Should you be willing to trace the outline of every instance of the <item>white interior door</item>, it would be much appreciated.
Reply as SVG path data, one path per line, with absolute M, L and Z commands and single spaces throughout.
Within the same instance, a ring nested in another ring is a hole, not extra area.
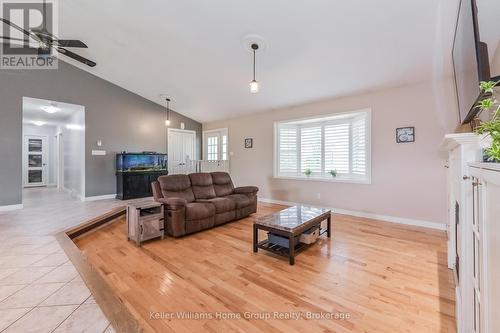
M 23 171 L 24 188 L 25 187 L 46 186 L 47 170 L 47 156 L 48 150 L 47 141 L 47 137 L 45 136 L 26 135 L 24 138 Z
M 168 156 L 169 174 L 193 172 L 195 170 L 189 170 L 190 165 L 185 161 L 195 159 L 195 155 L 196 135 L 195 131 L 172 129 L 168 128 Z

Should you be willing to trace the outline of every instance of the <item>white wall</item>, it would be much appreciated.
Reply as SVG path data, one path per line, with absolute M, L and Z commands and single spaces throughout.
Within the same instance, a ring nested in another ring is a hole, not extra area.
M 23 136 L 30 135 L 36 135 L 47 136 L 47 163 L 46 167 L 47 177 L 47 186 L 55 186 L 57 183 L 57 163 L 56 140 L 55 135 L 56 137 L 58 131 L 56 126 L 37 126 L 29 124 L 23 124 Z
M 85 198 L 85 119 L 84 108 L 82 107 L 81 111 L 74 112 L 68 122 L 66 123 L 79 128 L 68 128 L 64 125 L 59 127 L 62 134 L 63 164 L 64 168 L 63 176 L 64 188 L 69 191 L 74 195 L 81 198 Z
M 405 86 L 376 92 L 285 108 L 233 119 L 208 123 L 203 125 L 203 130 L 227 127 L 229 131 L 230 163 L 230 169 L 235 185 L 255 185 L 260 187 L 259 197 L 294 202 L 308 203 L 354 211 L 387 216 L 412 219 L 441 224 L 446 223 L 446 197 L 445 158 L 439 147 L 445 133 L 452 131 L 456 124 L 456 108 L 451 81 L 439 82 L 439 93 L 436 93 L 436 84 L 427 83 Z M 372 108 L 372 184 L 368 185 L 299 180 L 273 179 L 273 125 L 275 121 L 354 110 L 359 110 L 365 108 Z M 396 127 L 415 126 L 416 136 L 416 143 L 397 144 L 395 138 Z M 244 149 L 244 138 L 253 138 L 254 149 Z

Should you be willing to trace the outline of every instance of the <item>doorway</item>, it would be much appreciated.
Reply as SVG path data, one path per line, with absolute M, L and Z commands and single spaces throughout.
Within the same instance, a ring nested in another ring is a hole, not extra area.
M 43 193 L 43 187 L 56 187 L 64 190 L 74 196 L 83 200 L 85 193 L 85 108 L 79 105 L 27 97 L 23 97 L 22 109 L 23 129 L 22 188 L 39 188 L 38 192 Z
M 196 143 L 196 132 L 191 130 L 185 130 L 168 128 L 167 138 L 168 136 L 168 169 L 170 174 L 179 173 L 184 173 L 191 166 L 187 165 L 189 161 L 195 159 Z

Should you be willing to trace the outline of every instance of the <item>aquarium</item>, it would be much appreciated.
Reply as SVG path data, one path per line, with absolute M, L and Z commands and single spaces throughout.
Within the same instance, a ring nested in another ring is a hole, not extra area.
M 149 153 L 122 153 L 116 155 L 116 168 L 118 172 L 136 172 L 159 171 L 167 171 L 167 154 Z

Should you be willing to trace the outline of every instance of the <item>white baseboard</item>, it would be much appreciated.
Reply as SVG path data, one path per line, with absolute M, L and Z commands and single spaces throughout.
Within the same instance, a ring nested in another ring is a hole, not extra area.
M 99 200 L 114 199 L 116 198 L 116 194 L 110 194 L 106 195 L 94 196 L 86 197 L 82 200 L 84 201 L 95 201 Z
M 326 207 L 318 206 L 319 207 L 331 209 L 333 213 L 358 217 L 368 218 L 388 222 L 401 224 L 428 228 L 446 231 L 447 229 L 446 224 L 437 223 L 426 221 L 406 218 L 375 214 L 357 211 L 353 211 L 349 210 L 330 207 Z M 258 198 L 258 201 L 269 203 L 291 206 L 295 205 L 299 205 L 300 203 L 291 202 L 271 199 L 265 198 Z
M 9 211 L 21 209 L 23 208 L 23 204 L 17 204 L 15 205 L 10 205 L 0 206 L 0 212 L 4 212 Z

